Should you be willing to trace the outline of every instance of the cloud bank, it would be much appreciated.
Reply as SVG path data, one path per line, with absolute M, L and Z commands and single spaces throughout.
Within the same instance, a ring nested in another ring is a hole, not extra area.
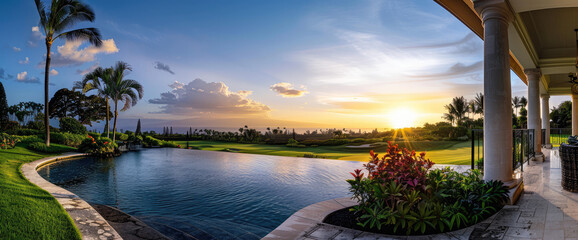
M 234 92 L 230 91 L 229 87 L 222 82 L 206 82 L 200 79 L 196 79 L 186 84 L 176 81 L 169 86 L 174 90 L 161 94 L 160 98 L 150 99 L 148 103 L 163 105 L 161 113 L 175 114 L 180 115 L 189 115 L 194 112 L 199 113 L 236 114 L 262 114 L 271 111 L 268 106 L 253 100 L 247 97 L 253 92 L 249 91 L 242 91 Z
M 169 66 L 160 62 L 155 62 L 155 64 L 154 68 L 162 71 L 165 71 L 169 73 L 174 75 L 175 73 L 171 70 Z
M 283 97 L 291 98 L 292 97 L 300 97 L 307 93 L 308 92 L 304 90 L 300 90 L 293 88 L 292 84 L 284 82 L 280 82 L 282 83 L 278 83 L 271 86 L 270 89 Z

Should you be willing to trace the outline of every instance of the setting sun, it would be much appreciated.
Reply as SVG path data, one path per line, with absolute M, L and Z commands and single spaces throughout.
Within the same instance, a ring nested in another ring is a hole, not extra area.
M 390 122 L 393 128 L 398 129 L 402 128 L 413 127 L 415 124 L 417 118 L 417 114 L 413 111 L 411 109 L 405 108 L 400 108 L 392 110 L 389 116 Z

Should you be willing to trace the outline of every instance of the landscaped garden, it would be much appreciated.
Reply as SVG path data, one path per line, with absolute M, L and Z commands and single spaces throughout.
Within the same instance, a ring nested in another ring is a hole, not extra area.
M 500 210 L 506 203 L 508 199 L 508 189 L 499 181 L 482 181 L 480 172 L 476 170 L 471 170 L 465 173 L 458 173 L 449 168 L 429 170 L 434 163 L 425 158 L 425 153 L 416 154 L 416 152 L 390 144 L 383 158 L 372 151 L 369 163 L 365 165 L 367 172 L 359 168 L 351 173 L 355 179 L 347 180 L 354 198 L 358 201 L 359 205 L 332 213 L 324 220 L 328 223 L 361 230 L 389 234 L 402 234 L 413 235 L 439 233 L 455 230 L 478 223 Z

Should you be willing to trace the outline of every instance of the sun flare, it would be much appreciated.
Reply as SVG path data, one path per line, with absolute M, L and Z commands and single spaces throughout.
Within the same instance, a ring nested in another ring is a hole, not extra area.
M 399 109 L 394 109 L 390 114 L 389 116 L 390 122 L 393 128 L 398 129 L 404 128 L 411 127 L 415 126 L 415 123 L 417 119 L 417 114 L 413 111 L 411 109 L 405 108 L 397 108 Z

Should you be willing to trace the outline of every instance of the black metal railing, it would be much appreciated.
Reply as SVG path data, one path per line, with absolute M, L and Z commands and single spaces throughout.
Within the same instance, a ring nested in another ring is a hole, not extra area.
M 572 132 L 572 128 L 551 128 L 550 131 L 550 144 L 554 147 L 559 147 L 561 143 L 566 143 L 568 136 L 570 136 Z M 542 129 L 542 144 L 545 144 L 545 135 L 546 129 Z
M 471 132 L 471 169 L 478 169 L 483 170 L 483 129 L 472 129 Z
M 534 129 L 514 129 L 512 135 L 513 133 L 513 150 L 512 148 L 513 160 L 512 167 L 514 171 L 519 168 L 523 172 L 523 164 L 527 162 L 531 158 L 535 156 L 535 151 L 534 146 L 535 136 Z M 483 152 L 483 129 L 472 129 L 471 134 L 471 168 L 483 170 L 484 159 Z

